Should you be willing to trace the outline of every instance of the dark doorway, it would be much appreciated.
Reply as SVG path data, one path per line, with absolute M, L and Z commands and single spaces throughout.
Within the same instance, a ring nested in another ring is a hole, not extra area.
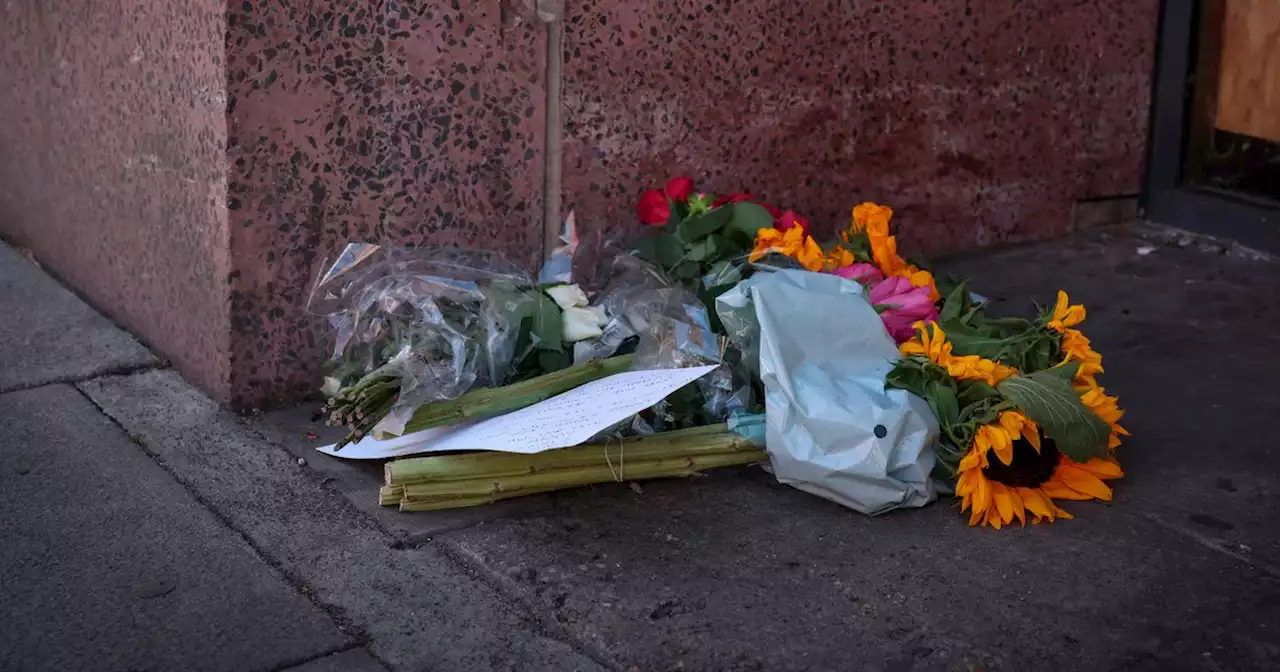
M 1165 0 L 1162 11 L 1145 200 L 1148 217 L 1154 221 L 1236 240 L 1243 244 L 1280 253 L 1280 3 L 1275 0 Z

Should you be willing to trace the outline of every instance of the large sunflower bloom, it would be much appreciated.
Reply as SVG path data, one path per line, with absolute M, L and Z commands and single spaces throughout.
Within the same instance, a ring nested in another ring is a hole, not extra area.
M 935 321 L 927 324 L 921 323 L 916 324 L 916 336 L 899 347 L 901 356 L 921 355 L 947 370 L 949 375 L 958 380 L 981 380 L 994 387 L 998 383 L 1017 374 L 1016 369 L 976 355 L 958 356 L 952 354 L 952 345 L 946 339 L 945 333 Z
M 1056 505 L 1054 500 L 1111 500 L 1112 490 L 1102 481 L 1123 476 L 1120 466 L 1113 460 L 1094 459 L 1084 463 L 1076 463 L 1059 454 L 1052 442 L 1047 440 L 1038 448 L 1029 438 L 1032 432 L 1027 432 L 1020 441 L 1013 441 L 1013 455 L 1008 463 L 989 461 L 988 454 L 994 448 L 983 448 L 977 438 L 959 465 L 956 493 L 962 500 L 962 511 L 970 511 L 970 527 L 980 524 L 998 529 L 1017 520 L 1024 526 L 1029 513 L 1033 523 L 1052 522 L 1059 518 L 1071 519 L 1071 515 Z M 996 428 L 995 423 L 980 429 Z

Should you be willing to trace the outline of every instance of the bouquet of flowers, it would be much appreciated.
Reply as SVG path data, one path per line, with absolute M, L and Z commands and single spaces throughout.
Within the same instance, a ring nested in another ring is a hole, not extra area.
M 1114 451 L 1127 431 L 1118 423 L 1123 414 L 1116 397 L 1108 395 L 1096 378 L 1102 371 L 1101 357 L 1078 327 L 1087 313 L 1060 291 L 1054 306 L 1034 320 L 989 317 L 964 284 L 937 280 L 930 271 L 901 257 L 891 228 L 892 208 L 867 202 L 853 208 L 850 226 L 834 240 L 821 244 L 811 236 L 808 219 L 758 203 L 747 193 L 718 198 L 694 192 L 691 180 L 676 178 L 662 190 L 646 191 L 637 208 L 641 221 L 662 229 L 640 252 L 713 298 L 725 289 L 708 278 L 739 280 L 752 270 L 739 262 L 744 251 L 748 264 L 784 259 L 808 271 L 833 274 L 863 284 L 888 333 L 900 344 L 901 357 L 886 380 L 889 386 L 909 391 L 927 401 L 941 428 L 936 476 L 953 487 L 973 525 L 1004 526 L 1016 521 L 1048 522 L 1069 516 L 1054 500 L 1111 500 L 1111 489 L 1103 482 L 1123 475 Z M 755 234 L 749 248 L 744 242 L 747 231 Z
M 573 368 L 572 343 L 601 335 L 603 309 L 591 306 L 581 288 L 564 282 L 536 283 L 518 268 L 493 254 L 471 250 L 390 248 L 366 244 L 351 244 L 319 280 L 308 303 L 311 311 L 326 314 L 339 337 L 322 390 L 328 399 L 326 409 L 331 424 L 348 426 L 350 432 L 340 445 L 362 439 L 366 434 L 401 435 L 468 418 L 505 412 L 516 401 L 531 403 L 625 368 L 630 362 L 611 362 Z M 508 384 L 522 385 L 500 400 L 478 391 Z
M 701 469 L 764 460 L 760 352 L 744 329 L 745 303 L 726 313 L 721 296 L 742 297 L 758 273 L 789 269 L 843 278 L 790 284 L 791 295 L 807 301 L 836 301 L 814 293 L 820 285 L 868 320 L 886 353 L 883 370 L 862 365 L 883 392 L 900 390 L 869 404 L 900 404 L 900 413 L 915 414 L 916 439 L 925 436 L 916 403 L 937 423 L 936 458 L 909 458 L 910 466 L 950 486 L 973 525 L 999 527 L 1071 517 L 1056 502 L 1111 498 L 1106 481 L 1123 476 L 1115 452 L 1125 432 L 1117 399 L 1100 386 L 1101 357 L 1079 329 L 1086 312 L 1060 291 L 1056 304 L 1033 319 L 990 316 L 964 283 L 937 278 L 922 264 L 900 257 L 890 207 L 868 202 L 853 207 L 850 224 L 829 242 L 816 241 L 808 219 L 740 192 L 721 196 L 697 191 L 691 178 L 675 178 L 641 195 L 635 213 L 649 228 L 614 265 L 614 279 L 595 300 L 563 278 L 539 284 L 493 259 L 478 261 L 459 253 L 384 251 L 356 245 L 322 280 L 312 303 L 328 313 L 339 337 L 334 370 L 326 385 L 333 420 L 349 425 L 354 440 L 380 426 L 399 434 L 513 410 L 634 365 L 646 368 L 719 364 L 717 371 L 677 392 L 610 438 L 632 449 L 633 478 L 679 477 Z M 509 497 L 619 479 L 605 442 L 533 455 L 457 455 L 414 458 L 389 464 L 380 500 L 408 511 L 471 506 Z M 933 499 L 931 486 L 912 490 L 913 506 Z M 897 441 L 877 424 L 873 440 Z M 847 399 L 876 399 L 864 390 Z M 871 427 L 848 428 L 870 436 Z

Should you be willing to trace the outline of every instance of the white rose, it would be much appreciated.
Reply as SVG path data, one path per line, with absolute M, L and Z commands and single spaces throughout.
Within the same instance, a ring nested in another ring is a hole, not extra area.
M 324 382 L 321 388 L 321 392 L 327 397 L 333 397 L 341 390 L 341 381 L 334 377 L 325 377 Z
M 582 308 L 589 305 L 589 301 L 584 291 L 576 284 L 556 285 L 543 291 L 552 298 L 562 310 L 567 310 L 571 308 Z
M 563 338 L 565 342 L 574 342 L 598 337 L 603 334 L 603 326 L 608 322 L 603 307 L 596 307 L 571 307 L 563 309 L 562 318 Z

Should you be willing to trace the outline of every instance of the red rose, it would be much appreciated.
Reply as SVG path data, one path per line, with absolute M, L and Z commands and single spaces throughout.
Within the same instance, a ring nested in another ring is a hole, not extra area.
M 754 202 L 755 198 L 753 195 L 743 192 L 737 192 L 732 194 L 720 196 L 713 202 L 712 207 L 718 207 L 728 204 L 740 202 Z
M 692 178 L 686 177 L 677 177 L 669 180 L 666 185 L 665 190 L 666 196 L 670 198 L 672 201 L 679 202 L 687 200 L 694 190 L 694 184 Z
M 763 203 L 756 203 L 761 207 L 765 209 L 771 216 L 775 221 L 783 214 L 778 208 L 769 204 Z
M 655 190 L 646 190 L 641 196 L 637 205 L 637 217 L 644 224 L 654 226 L 665 225 L 671 216 L 670 204 L 666 195 L 663 191 Z
M 810 234 L 810 221 L 806 218 L 800 216 L 789 209 L 779 215 L 775 215 L 774 220 L 774 228 L 780 231 L 786 231 L 793 227 L 798 226 L 802 229 L 806 236 Z

